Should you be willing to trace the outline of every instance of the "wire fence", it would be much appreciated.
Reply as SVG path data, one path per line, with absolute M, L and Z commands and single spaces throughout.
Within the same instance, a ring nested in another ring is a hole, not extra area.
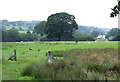
M 2 57 L 6 58 L 10 58 L 9 57 L 14 55 L 14 51 L 2 51 Z
M 14 60 L 16 61 L 16 50 L 12 51 L 2 51 L 2 57 L 3 59 Z
M 47 54 L 47 61 L 50 63 L 56 60 L 58 60 L 57 55 L 56 57 L 52 56 L 50 51 L 48 49 Z M 66 58 L 66 54 L 64 53 L 63 59 Z

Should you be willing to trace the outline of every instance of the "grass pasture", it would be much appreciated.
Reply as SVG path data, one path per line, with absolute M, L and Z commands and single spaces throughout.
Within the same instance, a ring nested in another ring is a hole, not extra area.
M 25 33 L 26 35 L 27 31 L 19 31 L 19 33 Z M 32 33 L 34 31 L 29 31 Z
M 120 79 L 118 76 L 117 78 L 117 74 L 120 74 L 113 71 L 112 73 L 108 70 L 111 68 L 117 66 L 117 70 L 119 69 L 119 65 L 116 65 L 117 64 L 118 48 L 118 42 L 110 41 L 111 42 L 100 41 L 94 42 L 90 42 L 84 41 L 86 42 L 80 42 L 76 43 L 71 41 L 64 41 L 56 42 L 52 41 L 54 42 L 2 42 L 2 49 L 3 53 L 5 56 L 2 55 L 2 79 L 5 80 L 26 80 L 45 79 L 55 79 L 62 80 L 60 79 L 78 80 L 78 78 L 84 80 L 93 79 L 104 79 L 105 76 L 109 78 L 107 79 L 115 79 L 115 81 L 118 77 Z M 61 60 L 56 63 L 50 64 L 46 63 L 47 58 L 46 53 L 48 49 L 54 53 L 58 54 L 60 53 L 56 53 L 60 51 L 66 53 L 66 59 Z M 14 49 L 17 51 L 17 61 L 8 61 L 8 57 L 13 53 Z M 99 63 L 102 67 L 101 69 L 99 67 Z M 105 71 L 103 72 L 99 71 L 97 70 L 103 70 Z M 30 47 L 33 50 L 29 50 Z M 39 70 L 43 70 L 43 72 L 41 71 L 37 71 Z M 26 75 L 26 73 L 29 74 L 31 75 Z M 106 74 L 110 74 L 111 75 L 106 75 Z M 101 61 L 101 62 L 99 61 L 100 59 Z M 96 62 L 97 64 L 94 63 Z M 112 62 L 111 64 L 109 63 Z M 97 77 L 99 76 L 100 78 Z M 26 70 L 27 68 L 27 72 Z M 62 75 L 63 73 L 63 77 Z
M 14 27 L 14 28 L 19 30 L 20 27 L 15 26 L 6 26 L 6 30 L 9 30 L 13 28 Z M 27 30 L 29 28 L 27 27 L 21 27 L 23 30 Z

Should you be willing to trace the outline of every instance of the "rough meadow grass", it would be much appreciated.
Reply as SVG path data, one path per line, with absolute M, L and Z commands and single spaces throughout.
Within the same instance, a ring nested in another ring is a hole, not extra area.
M 58 54 L 56 55 L 60 55 L 58 57 L 62 55 L 66 54 L 66 58 L 59 60 L 53 61 L 53 63 L 45 63 L 43 64 L 39 62 L 36 62 L 26 67 L 21 74 L 21 75 L 26 76 L 32 76 L 36 78 L 34 79 L 45 80 L 43 79 L 52 80 L 104 80 L 106 76 L 108 79 L 109 80 L 117 80 L 117 78 L 120 78 L 119 76 L 120 74 L 120 64 L 118 62 L 118 51 L 119 50 L 110 48 L 106 48 L 104 49 L 77 49 L 65 51 L 58 51 Z M 51 53 L 54 54 L 54 53 L 55 52 Z M 55 53 L 57 53 L 56 51 Z
M 113 75 L 109 77 L 109 79 L 115 79 L 117 78 L 116 75 L 117 74 L 114 70 L 113 73 L 108 73 L 111 72 L 107 69 L 112 69 L 112 66 L 114 69 L 114 65 L 118 66 L 116 70 L 120 69 L 119 68 L 119 66 L 117 65 L 118 47 L 118 42 L 111 41 L 109 42 L 102 41 L 94 42 L 87 42 L 89 41 L 84 42 L 80 42 L 76 43 L 72 41 L 61 41 L 57 42 L 53 41 L 54 42 L 2 42 L 2 49 L 3 53 L 5 56 L 2 55 L 2 79 L 5 80 L 21 80 L 29 79 L 27 80 L 36 79 L 104 79 L 105 75 L 107 73 Z M 48 49 L 49 50 L 56 54 L 56 51 L 61 51 L 65 53 L 66 53 L 66 58 L 67 59 L 59 60 L 55 63 L 50 64 L 50 66 L 47 62 L 47 58 L 46 53 Z M 17 52 L 17 61 L 8 61 L 8 58 L 10 53 L 5 53 L 5 51 L 13 51 L 16 50 Z M 62 65 L 64 66 L 65 63 L 65 66 L 66 67 L 61 68 L 61 64 Z M 61 76 L 64 72 L 66 75 Z M 30 47 L 33 50 L 29 50 Z M 109 50 L 111 52 L 108 54 Z M 102 68 L 99 68 L 99 66 L 101 67 L 102 65 Z M 25 72 L 26 69 L 30 69 L 26 71 Z M 100 78 L 98 77 L 99 75 L 100 77 Z M 105 73 L 102 72 L 104 71 Z

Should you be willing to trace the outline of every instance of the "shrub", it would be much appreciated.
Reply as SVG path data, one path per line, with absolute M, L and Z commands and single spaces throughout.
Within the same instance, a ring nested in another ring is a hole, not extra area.
M 40 41 L 48 41 L 48 38 L 45 36 L 44 36 L 40 38 Z
M 111 41 L 120 41 L 120 34 L 116 34 Z
M 76 40 L 81 41 L 95 41 L 95 38 L 89 35 L 85 35 L 87 36 L 80 36 L 75 38 Z
M 31 76 L 32 74 L 33 69 L 33 65 L 30 65 L 26 67 L 21 74 L 23 76 Z
M 120 73 L 120 63 L 115 63 L 117 64 L 114 64 L 112 68 L 108 69 L 111 71 L 111 70 L 117 72 L 119 75 Z

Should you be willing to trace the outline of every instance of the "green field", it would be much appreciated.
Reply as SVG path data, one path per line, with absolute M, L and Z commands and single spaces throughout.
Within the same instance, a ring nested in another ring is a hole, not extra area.
M 13 28 L 13 27 L 18 30 L 19 30 L 20 27 L 15 26 L 6 26 L 6 30 L 9 30 Z M 19 33 L 26 33 L 28 32 L 24 30 L 29 30 L 28 29 L 28 27 L 21 27 L 23 30 L 24 31 L 19 31 Z M 34 31 L 29 31 L 32 33 Z
M 19 33 L 25 33 L 26 35 L 27 31 L 19 31 Z M 34 31 L 29 31 L 32 33 Z
M 48 50 L 53 51 L 62 51 L 60 50 L 65 51 L 74 50 L 78 49 L 76 50 L 83 49 L 81 50 L 89 49 L 93 49 L 89 52 L 93 52 L 94 49 L 106 49 L 109 51 L 109 49 L 113 49 L 117 50 L 118 48 L 118 43 L 117 41 L 103 42 L 105 41 L 91 42 L 93 41 L 89 42 L 85 41 L 84 42 L 80 42 L 76 43 L 71 41 L 61 41 L 57 42 L 53 41 L 54 42 L 2 42 L 2 52 L 3 50 L 2 55 L 2 79 L 5 80 L 26 80 L 24 79 L 28 80 L 35 79 L 35 77 L 29 76 L 22 76 L 21 74 L 26 67 L 27 66 L 31 65 L 34 62 L 40 62 L 40 64 L 42 64 L 46 63 L 47 59 L 46 53 Z M 17 52 L 17 61 L 11 61 L 9 60 L 8 62 L 9 55 L 10 57 L 12 53 L 13 55 L 13 51 L 16 50 Z M 115 79 L 117 79 L 113 77 L 113 78 L 110 77 L 110 79 Z M 29 50 L 30 47 L 33 50 Z M 80 53 L 79 55 L 81 55 Z M 102 75 L 104 75 L 103 73 Z M 58 58 L 59 60 L 59 57 Z M 68 58 L 69 60 L 69 57 Z M 78 61 L 78 58 L 77 59 Z
M 13 28 L 14 27 L 14 28 L 19 30 L 20 27 L 15 26 L 6 26 L 6 30 L 9 30 Z M 29 28 L 27 27 L 21 27 L 23 30 L 27 30 Z

